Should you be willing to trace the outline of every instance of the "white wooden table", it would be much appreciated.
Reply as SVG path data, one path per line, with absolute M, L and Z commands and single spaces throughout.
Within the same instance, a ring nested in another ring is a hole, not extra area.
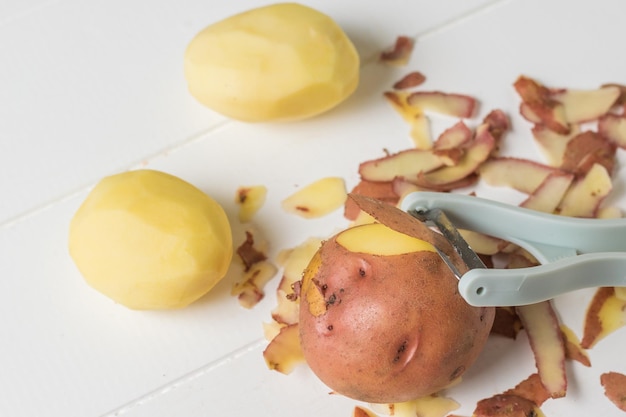
M 200 106 L 187 92 L 182 71 L 183 49 L 198 30 L 219 19 L 264 3 L 255 0 L 211 1 L 2 0 L 0 10 L 0 415 L 16 417 L 180 416 L 349 417 L 356 402 L 333 396 L 304 366 L 288 377 L 266 369 L 261 354 L 266 345 L 262 328 L 276 302 L 270 284 L 267 298 L 251 311 L 241 308 L 229 294 L 232 277 L 228 277 L 209 295 L 187 309 L 171 312 L 141 312 L 126 310 L 85 285 L 67 253 L 68 221 L 93 185 L 103 176 L 142 166 L 163 170 L 192 182 L 222 203 L 233 222 L 236 239 L 241 240 L 245 228 L 236 222 L 235 189 L 241 185 L 263 184 L 269 188 L 268 199 L 255 222 L 271 245 L 272 256 L 314 235 L 328 235 L 346 224 L 340 212 L 319 220 L 303 220 L 282 212 L 279 202 L 298 187 L 326 175 L 343 176 L 350 187 L 357 183 L 357 163 L 382 155 L 383 147 L 393 152 L 410 147 L 408 128 L 383 99 L 381 93 L 410 68 L 425 73 L 428 88 L 473 95 L 481 101 L 480 117 L 498 107 L 512 116 L 514 131 L 508 135 L 502 153 L 537 159 L 539 155 L 530 138 L 529 125 L 518 116 L 519 100 L 511 85 L 523 73 L 554 87 L 594 88 L 605 82 L 626 83 L 626 62 L 623 39 L 626 4 L 619 0 L 576 1 L 558 0 L 470 0 L 426 1 L 390 0 L 378 2 L 314 0 L 304 2 L 332 16 L 355 42 L 363 61 L 361 83 L 356 94 L 334 111 L 309 121 L 280 125 L 250 125 L 231 121 Z M 549 402 L 543 408 L 548 417 L 580 415 L 611 416 L 621 413 L 604 398 L 597 375 L 608 370 L 626 372 L 626 331 L 620 331 L 591 351 L 592 368 L 570 365 L 571 387 L 567 399 Z M 534 370 L 533 359 L 523 333 L 517 341 L 493 340 L 479 362 L 451 394 L 463 407 L 456 412 L 469 416 L 477 400 L 511 387 Z M 416 36 L 417 42 L 408 68 L 398 70 L 379 64 L 375 58 L 400 35 Z M 581 291 L 556 299 L 563 321 L 580 334 L 584 308 L 592 292 Z M 626 210 L 625 170 L 619 167 L 615 204 Z M 506 191 L 480 186 L 484 195 L 503 200 L 515 198 Z M 433 129 L 450 126 L 452 118 L 435 119 Z

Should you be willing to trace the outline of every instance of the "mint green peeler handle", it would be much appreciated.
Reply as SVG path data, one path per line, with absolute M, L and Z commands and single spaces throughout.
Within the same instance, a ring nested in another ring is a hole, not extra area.
M 427 192 L 414 192 L 407 195 L 401 203 L 401 209 L 407 211 L 438 208 L 443 210 L 457 228 L 471 230 L 507 240 L 525 242 L 530 245 L 536 244 L 540 251 L 544 247 L 568 250 L 574 249 L 578 253 L 586 253 L 620 251 L 626 251 L 626 218 L 610 219 L 596 219 L 576 218 L 544 213 L 477 197 L 449 193 Z
M 516 243 L 528 250 L 541 262 L 540 266 L 516 269 L 473 269 L 464 274 L 459 283 L 459 290 L 469 304 L 483 306 L 504 306 L 523 305 L 543 301 L 564 293 L 583 288 L 606 286 L 626 286 L 626 219 L 584 219 L 553 215 L 476 197 L 457 194 L 430 192 L 417 192 L 406 195 L 400 206 L 406 212 L 441 209 L 457 228 L 472 230 Z
M 475 306 L 515 306 L 531 304 L 551 299 L 565 293 L 589 287 L 626 286 L 626 252 L 605 252 L 578 255 L 533 267 L 514 269 L 473 269 L 464 274 L 459 282 L 459 291 L 468 303 Z

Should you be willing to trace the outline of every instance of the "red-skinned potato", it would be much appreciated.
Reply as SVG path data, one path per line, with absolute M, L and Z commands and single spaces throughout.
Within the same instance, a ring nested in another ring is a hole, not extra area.
M 335 392 L 362 401 L 373 403 L 391 403 L 408 401 L 434 393 L 451 384 L 469 368 L 481 351 L 490 331 L 495 309 L 471 307 L 458 293 L 458 281 L 441 259 L 431 244 L 388 228 L 376 222 L 347 229 L 324 242 L 304 272 L 301 291 L 300 326 L 301 344 L 306 361 L 315 374 Z

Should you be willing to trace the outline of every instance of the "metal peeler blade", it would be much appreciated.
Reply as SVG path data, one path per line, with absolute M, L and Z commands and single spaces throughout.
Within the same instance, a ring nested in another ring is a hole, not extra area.
M 430 223 L 435 226 L 450 243 L 454 248 L 468 268 L 472 269 L 479 268 L 487 268 L 479 256 L 475 253 L 446 215 L 443 210 L 436 208 L 434 209 L 408 210 L 408 213 L 419 220 L 425 223 Z M 445 254 L 436 248 L 441 257 L 460 281 L 462 275 Z

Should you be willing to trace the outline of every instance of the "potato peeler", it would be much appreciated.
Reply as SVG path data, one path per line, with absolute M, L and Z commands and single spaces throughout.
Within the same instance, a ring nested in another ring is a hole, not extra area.
M 406 195 L 399 207 L 426 224 L 436 227 L 453 246 L 470 270 L 461 275 L 443 253 L 439 253 L 459 279 L 459 291 L 469 304 L 476 306 L 521 306 L 544 301 L 565 293 L 583 288 L 613 286 L 626 286 L 626 218 L 612 219 L 594 219 L 559 216 L 472 196 L 448 193 L 418 191 Z M 531 253 L 541 263 L 537 266 L 515 269 L 488 269 L 459 233 L 458 229 L 466 229 L 492 236 L 517 244 Z

